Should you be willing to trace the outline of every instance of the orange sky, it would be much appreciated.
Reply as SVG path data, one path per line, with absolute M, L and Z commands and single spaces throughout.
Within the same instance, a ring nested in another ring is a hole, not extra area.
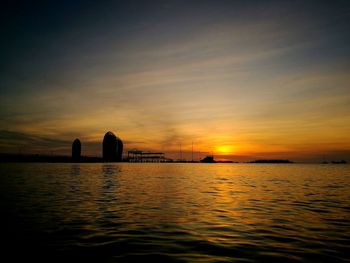
M 6 67 L 1 72 L 2 81 L 0 111 L 0 152 L 9 152 L 70 154 L 70 142 L 77 137 L 82 140 L 84 155 L 101 155 L 101 142 L 105 132 L 112 131 L 124 141 L 126 149 L 163 150 L 171 157 L 178 158 L 180 143 L 186 158 L 191 159 L 192 141 L 197 157 L 210 153 L 222 159 L 247 160 L 254 158 L 288 158 L 299 160 L 345 159 L 350 157 L 350 108 L 349 7 L 342 2 L 314 5 L 301 2 L 275 1 L 253 4 L 235 3 L 229 1 L 167 2 L 155 3 L 133 5 L 118 3 L 102 6 L 97 3 L 78 7 L 72 12 L 60 6 L 27 6 L 20 15 L 14 8 L 9 10 L 6 24 L 8 40 L 1 52 Z

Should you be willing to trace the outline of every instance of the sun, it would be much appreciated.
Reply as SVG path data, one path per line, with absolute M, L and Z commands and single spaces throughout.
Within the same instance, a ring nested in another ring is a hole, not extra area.
M 221 146 L 217 146 L 215 150 L 217 153 L 224 154 L 232 154 L 234 151 L 234 147 L 230 145 L 219 145 Z

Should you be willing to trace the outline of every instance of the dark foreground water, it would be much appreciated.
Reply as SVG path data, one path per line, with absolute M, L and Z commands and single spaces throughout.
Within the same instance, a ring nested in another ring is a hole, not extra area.
M 241 262 L 341 262 L 350 260 L 350 165 L 246 164 L 123 164 L 0 164 L 1 246 L 1 262 L 13 262 L 20 259 L 50 262 L 55 261 L 66 262 L 74 260 L 84 262 Z

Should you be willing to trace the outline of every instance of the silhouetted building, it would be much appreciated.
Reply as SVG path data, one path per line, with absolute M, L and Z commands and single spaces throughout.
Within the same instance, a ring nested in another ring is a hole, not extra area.
M 72 144 L 72 158 L 74 161 L 78 161 L 80 159 L 81 155 L 81 143 L 79 139 L 75 139 Z
M 123 148 L 123 144 L 122 140 L 118 137 L 117 138 L 117 161 L 122 161 Z
M 200 162 L 205 163 L 216 163 L 215 159 L 214 161 L 214 156 L 207 156 L 201 160 L 200 161 Z
M 130 162 L 169 162 L 169 159 L 166 159 L 163 152 L 156 152 L 146 151 L 142 151 L 135 149 L 128 151 L 128 155 L 127 160 Z
M 120 161 L 122 160 L 123 146 L 123 142 L 116 136 L 111 132 L 110 131 L 105 134 L 103 141 L 103 160 L 108 162 L 115 161 Z

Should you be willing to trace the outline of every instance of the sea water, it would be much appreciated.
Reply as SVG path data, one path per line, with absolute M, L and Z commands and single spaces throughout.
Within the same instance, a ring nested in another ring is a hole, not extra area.
M 0 198 L 2 238 L 1 261 L 8 262 L 23 259 L 50 262 L 54 261 L 125 262 L 277 262 L 335 262 L 350 261 L 350 165 L 282 164 L 229 164 L 169 163 L 163 164 L 135 163 L 63 164 L 24 163 L 18 164 L 0 164 Z M 10 256 L 11 261 L 3 261 Z

